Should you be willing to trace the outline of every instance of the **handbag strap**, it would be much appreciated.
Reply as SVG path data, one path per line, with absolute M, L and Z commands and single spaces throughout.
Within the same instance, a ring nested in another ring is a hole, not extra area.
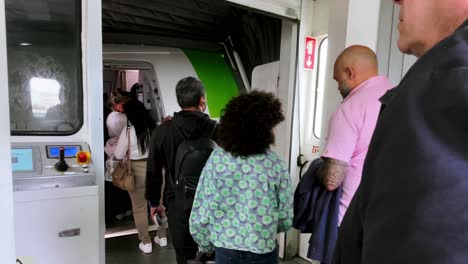
M 128 142 L 127 151 L 127 155 L 128 169 L 129 173 L 131 171 L 131 167 L 130 150 L 130 146 L 131 148 L 130 141 L 130 126 L 127 126 L 127 131 L 126 131 Z

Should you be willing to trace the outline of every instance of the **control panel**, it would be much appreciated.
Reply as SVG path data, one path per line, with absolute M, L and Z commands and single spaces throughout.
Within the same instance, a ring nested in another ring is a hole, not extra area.
M 92 163 L 89 147 L 86 143 L 13 143 L 11 148 L 13 177 L 13 185 L 14 191 L 37 190 L 41 189 L 62 188 L 90 186 L 96 184 L 96 178 L 93 164 Z

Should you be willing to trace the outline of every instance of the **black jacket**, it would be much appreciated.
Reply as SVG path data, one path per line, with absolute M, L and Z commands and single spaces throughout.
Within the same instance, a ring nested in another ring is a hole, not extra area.
M 409 71 L 399 85 L 381 98 L 382 108 L 367 155 L 360 186 L 349 207 L 342 223 L 334 263 L 339 264 L 385 264 L 408 263 L 443 264 L 461 264 L 468 263 L 468 74 L 468 20 L 455 33 L 443 40 L 421 57 Z
M 149 150 L 149 154 L 147 162 L 146 187 L 146 199 L 154 206 L 158 205 L 161 197 L 161 189 L 162 185 L 163 169 L 165 170 L 165 193 L 167 197 L 173 194 L 173 187 L 168 177 L 174 174 L 174 165 L 177 147 L 184 139 L 180 133 L 183 133 L 185 138 L 189 139 L 198 138 L 202 136 L 208 136 L 213 134 L 213 127 L 215 127 L 216 121 L 210 119 L 209 116 L 203 113 L 194 111 L 181 111 L 174 114 L 173 119 L 162 124 L 155 128 L 150 141 Z

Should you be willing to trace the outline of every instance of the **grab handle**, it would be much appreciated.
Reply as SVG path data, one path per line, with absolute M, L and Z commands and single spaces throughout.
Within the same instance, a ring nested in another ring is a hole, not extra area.
M 81 235 L 80 234 L 80 228 L 75 228 L 77 229 L 72 229 L 66 230 L 59 232 L 58 236 L 61 238 L 72 237 Z

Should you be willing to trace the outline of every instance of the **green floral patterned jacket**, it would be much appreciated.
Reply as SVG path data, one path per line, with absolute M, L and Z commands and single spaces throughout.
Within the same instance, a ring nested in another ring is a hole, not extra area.
M 190 231 L 193 237 L 203 252 L 211 252 L 216 247 L 247 251 L 260 254 L 273 251 L 276 246 L 276 234 L 286 231 L 292 226 L 293 208 L 293 194 L 288 170 L 283 161 L 273 152 L 269 151 L 265 154 L 253 155 L 245 158 L 233 156 L 221 148 L 217 148 L 212 153 L 203 170 L 197 190 L 190 219 Z

